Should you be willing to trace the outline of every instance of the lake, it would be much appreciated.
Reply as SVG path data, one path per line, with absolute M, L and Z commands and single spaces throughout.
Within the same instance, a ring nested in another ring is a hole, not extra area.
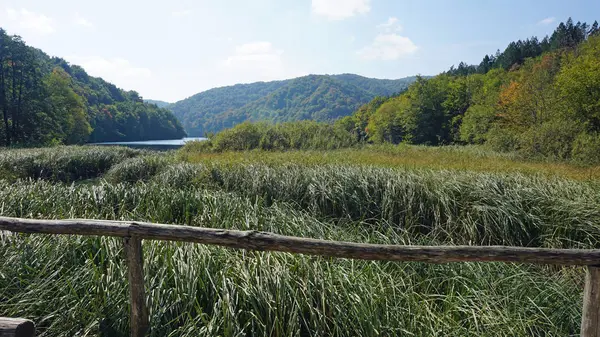
M 159 149 L 172 149 L 182 147 L 186 143 L 190 141 L 202 141 L 207 140 L 207 138 L 201 137 L 188 137 L 180 139 L 156 140 L 141 141 L 121 142 L 113 142 L 91 143 L 87 145 L 102 146 L 122 146 L 138 148 Z

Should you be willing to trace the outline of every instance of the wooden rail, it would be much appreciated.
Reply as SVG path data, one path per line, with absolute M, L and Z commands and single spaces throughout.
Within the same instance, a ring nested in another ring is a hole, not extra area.
M 555 249 L 497 246 L 413 246 L 368 244 L 333 241 L 285 236 L 264 232 L 215 229 L 197 227 L 133 222 L 77 219 L 73 220 L 40 220 L 0 217 L 0 229 L 20 233 L 47 234 L 63 234 L 124 237 L 124 243 L 128 273 L 130 292 L 131 336 L 144 336 L 148 329 L 148 312 L 144 293 L 143 274 L 142 239 L 193 242 L 241 249 L 284 252 L 354 259 L 440 263 L 463 262 L 497 262 L 587 266 L 581 333 L 584 337 L 600 337 L 600 249 Z
M 0 317 L 0 337 L 30 337 L 34 336 L 35 332 L 35 325 L 32 321 L 24 319 L 18 318 L 14 318 Z

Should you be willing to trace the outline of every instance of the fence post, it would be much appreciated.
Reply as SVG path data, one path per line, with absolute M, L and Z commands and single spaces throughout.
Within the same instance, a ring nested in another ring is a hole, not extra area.
M 149 326 L 148 310 L 146 304 L 144 285 L 143 258 L 141 239 L 133 236 L 124 238 L 125 257 L 127 265 L 130 294 L 130 321 L 131 337 L 140 337 L 144 336 L 148 330 Z
M 588 266 L 586 270 L 585 286 L 584 291 L 582 316 L 581 333 L 581 337 L 600 337 L 600 266 Z
M 35 324 L 30 320 L 25 319 L 21 318 L 16 318 L 0 317 L 0 337 L 33 337 L 35 334 Z

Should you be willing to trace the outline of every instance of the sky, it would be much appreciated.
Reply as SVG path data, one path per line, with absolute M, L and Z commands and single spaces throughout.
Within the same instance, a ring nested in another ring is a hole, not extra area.
M 174 102 L 211 88 L 235 84 L 284 79 L 310 74 L 328 74 L 353 73 L 369 77 L 394 79 L 418 74 L 435 75 L 462 61 L 477 65 L 485 55 L 504 48 L 511 41 L 550 34 L 560 22 L 570 17 L 577 21 L 592 23 L 600 11 L 600 0 L 454 0 L 167 0 L 113 0 L 93 1 L 71 0 L 0 0 L 0 26 L 10 34 L 19 35 L 30 45 L 84 67 L 90 75 L 101 77 L 126 90 L 136 90 L 145 98 Z

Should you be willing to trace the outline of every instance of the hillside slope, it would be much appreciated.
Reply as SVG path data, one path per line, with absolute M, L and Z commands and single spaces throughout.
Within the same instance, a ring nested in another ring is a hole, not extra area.
M 383 79 L 369 78 L 354 74 L 347 74 L 331 75 L 331 77 L 343 82 L 354 85 L 360 88 L 378 96 L 391 96 L 399 93 L 403 91 L 412 83 L 416 80 L 416 76 L 412 76 L 394 80 L 388 79 Z
M 570 17 L 566 22 L 561 22 L 552 34 L 541 39 L 534 37 L 509 43 L 503 52 L 484 56 L 480 64 L 472 65 L 464 63 L 430 79 L 419 78 L 403 94 L 381 100 L 375 100 L 337 123 L 345 129 L 353 133 L 358 140 L 380 143 L 408 143 L 424 145 L 485 144 L 497 151 L 515 152 L 526 158 L 545 158 L 555 160 L 573 160 L 579 164 L 594 165 L 600 163 L 600 52 L 600 24 L 575 23 Z
M 136 91 L 125 91 L 102 79 L 88 75 L 82 67 L 70 64 L 63 59 L 49 56 L 42 51 L 25 44 L 20 37 L 9 35 L 0 27 L 0 100 L 0 111 L 2 118 L 0 125 L 0 145 L 20 145 L 77 144 L 89 142 L 145 140 L 181 138 L 186 135 L 181 125 L 172 113 L 153 104 L 144 103 L 142 98 Z
M 154 104 L 158 106 L 159 108 L 163 108 L 167 106 L 172 103 L 159 100 L 145 99 L 144 98 L 144 102 L 150 104 Z
M 395 80 L 384 80 L 368 78 L 352 74 L 343 74 L 339 75 L 310 75 L 288 80 L 242 84 L 208 90 L 167 106 L 179 118 L 188 133 L 193 136 L 201 136 L 209 132 L 216 132 L 247 120 L 276 122 L 309 119 L 320 121 L 330 121 L 350 114 L 360 106 L 377 96 L 387 96 L 402 92 L 414 81 L 414 77 Z
M 362 89 L 358 86 L 337 80 L 333 77 L 312 75 L 291 80 L 288 84 L 269 94 L 240 108 L 238 113 L 242 113 L 251 121 L 269 120 L 278 122 L 310 119 L 320 121 L 332 120 L 350 114 L 364 102 L 369 100 L 375 94 Z

